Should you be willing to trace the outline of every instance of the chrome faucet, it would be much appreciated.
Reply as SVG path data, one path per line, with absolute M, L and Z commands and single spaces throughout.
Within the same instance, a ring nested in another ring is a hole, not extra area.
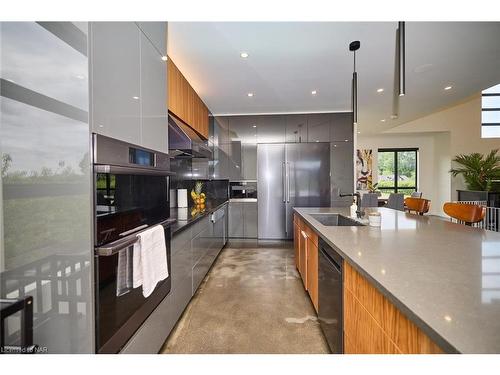
M 361 198 L 360 193 L 356 192 L 354 193 L 345 193 L 347 194 L 340 193 L 339 195 L 340 197 L 344 197 L 351 196 L 355 198 L 356 210 L 356 214 L 358 218 L 362 218 L 365 214 L 364 210 L 361 207 Z

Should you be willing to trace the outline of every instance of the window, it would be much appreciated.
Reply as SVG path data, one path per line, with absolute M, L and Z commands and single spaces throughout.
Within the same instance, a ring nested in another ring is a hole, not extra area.
M 418 149 L 414 148 L 410 149 L 378 149 L 378 188 L 381 192 L 386 194 L 393 193 L 401 193 L 408 195 L 417 190 L 417 157 Z
M 481 138 L 500 138 L 500 84 L 487 89 L 482 92 L 482 119 Z

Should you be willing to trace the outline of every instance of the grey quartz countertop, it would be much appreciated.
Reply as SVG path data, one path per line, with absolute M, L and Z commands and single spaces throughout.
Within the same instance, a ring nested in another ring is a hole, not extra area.
M 381 227 L 359 226 L 324 226 L 310 215 L 317 213 L 338 213 L 349 217 L 349 208 L 298 208 L 294 209 L 324 241 L 335 249 L 393 303 L 447 352 L 472 353 L 500 353 L 500 233 L 460 225 L 438 217 L 415 215 L 385 208 L 372 208 L 381 213 Z
M 175 207 L 170 209 L 170 219 L 175 219 L 176 221 L 170 226 L 172 235 L 173 237 L 179 233 L 202 218 L 216 211 L 229 201 L 222 199 L 218 199 L 216 200 L 212 200 L 207 202 L 206 209 L 197 213 L 193 215 L 192 213 L 192 208 L 179 208 Z

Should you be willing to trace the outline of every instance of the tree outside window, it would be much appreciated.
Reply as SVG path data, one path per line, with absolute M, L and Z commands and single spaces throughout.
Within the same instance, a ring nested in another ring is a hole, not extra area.
M 418 149 L 378 149 L 378 188 L 383 194 L 396 193 L 400 193 L 408 195 L 417 190 L 417 157 Z

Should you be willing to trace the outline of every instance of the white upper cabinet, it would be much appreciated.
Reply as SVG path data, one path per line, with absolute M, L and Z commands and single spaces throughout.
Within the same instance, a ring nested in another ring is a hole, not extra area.
M 163 56 L 167 56 L 167 22 L 138 22 L 137 24 L 142 31 L 145 35 L 157 49 L 159 53 Z
M 141 33 L 141 69 L 140 73 L 141 85 L 141 96 L 140 100 L 141 106 L 142 146 L 158 151 L 168 153 L 168 129 L 167 106 L 167 75 L 166 62 L 161 59 L 162 55 L 157 50 L 146 36 Z
M 166 54 L 167 22 L 140 23 L 130 22 L 93 22 L 91 26 L 91 86 L 92 96 L 91 115 L 92 131 L 101 134 L 160 152 L 168 153 L 167 85 L 167 73 L 166 62 L 161 59 Z
M 92 130 L 97 133 L 135 144 L 141 143 L 140 97 L 140 31 L 134 22 L 93 22 L 91 26 L 91 90 L 92 94 L 91 117 Z

